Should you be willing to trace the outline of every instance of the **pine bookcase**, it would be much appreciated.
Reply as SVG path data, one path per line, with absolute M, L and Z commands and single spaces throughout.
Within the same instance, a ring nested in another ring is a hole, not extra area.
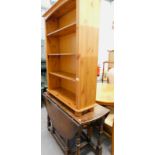
M 97 64 L 98 52 L 98 42 L 99 20 L 99 14 L 100 0 L 58 0 L 43 16 L 45 19 L 45 40 L 47 67 L 48 92 L 54 96 L 74 111 L 78 113 L 85 111 L 94 107 L 95 103 L 96 93 Z

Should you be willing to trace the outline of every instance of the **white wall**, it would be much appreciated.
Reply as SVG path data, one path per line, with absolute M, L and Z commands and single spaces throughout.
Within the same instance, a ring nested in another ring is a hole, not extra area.
M 99 50 L 98 63 L 100 67 L 102 67 L 103 61 L 108 60 L 108 54 L 107 50 L 114 49 L 114 33 L 112 28 L 112 24 L 114 20 L 114 2 L 110 2 L 105 0 L 101 0 L 101 7 L 100 18 L 100 22 L 99 39 Z

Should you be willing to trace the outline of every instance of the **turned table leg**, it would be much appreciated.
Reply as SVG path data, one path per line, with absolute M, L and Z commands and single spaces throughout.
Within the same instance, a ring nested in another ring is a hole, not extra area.
M 102 140 L 103 128 L 104 118 L 102 118 L 100 123 L 99 130 L 99 137 L 97 141 L 97 151 L 96 149 L 97 155 L 102 155 Z
M 92 141 L 91 140 L 92 135 L 93 133 L 93 129 L 91 125 L 89 125 L 87 131 L 88 142 Z
M 82 131 L 82 127 L 81 127 L 78 132 L 78 134 L 76 140 L 76 155 L 80 155 L 80 150 L 81 144 L 80 146 L 81 139 L 80 139 Z
M 80 137 L 77 137 L 76 140 L 76 155 L 80 155 Z

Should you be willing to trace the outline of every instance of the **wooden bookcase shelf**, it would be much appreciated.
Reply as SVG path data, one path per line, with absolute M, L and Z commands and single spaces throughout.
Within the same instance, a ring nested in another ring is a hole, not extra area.
M 73 24 L 70 24 L 59 29 L 47 34 L 47 36 L 57 36 L 66 35 L 72 33 L 76 31 L 76 23 L 71 23 Z
M 69 80 L 75 82 L 76 82 L 76 75 L 71 73 L 61 72 L 50 72 L 50 74 L 58 77 L 63 78 L 67 80 Z
M 75 56 L 77 54 L 73 53 L 51 53 L 53 54 L 48 54 L 48 56 Z
M 74 9 L 75 9 L 76 5 L 76 0 L 60 0 L 52 6 L 43 16 L 43 17 L 48 18 L 52 17 L 50 16 L 57 18 L 58 18 L 64 15 L 65 14 L 66 14 Z
M 87 110 L 91 108 L 95 105 L 96 92 L 97 64 L 98 48 L 98 44 L 99 12 L 100 0 L 58 0 L 43 16 L 45 19 L 45 35 L 47 66 L 47 74 L 48 88 L 48 92 L 60 100 L 74 111 L 77 112 L 81 112 Z
M 48 90 L 51 94 L 58 98 L 59 98 L 59 100 L 65 103 L 69 106 L 72 105 L 74 108 L 75 106 L 75 101 L 76 97 L 75 99 L 75 94 L 63 88 L 58 88 L 56 89 Z

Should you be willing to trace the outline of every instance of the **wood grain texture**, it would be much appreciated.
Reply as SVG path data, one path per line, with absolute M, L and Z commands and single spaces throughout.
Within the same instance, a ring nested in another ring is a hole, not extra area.
M 77 55 L 78 53 L 77 62 L 77 76 L 80 80 L 77 87 L 77 108 L 80 108 L 92 105 L 95 103 L 96 93 L 96 86 L 97 70 L 98 50 L 98 39 L 99 19 L 99 15 L 100 5 L 99 0 L 86 0 L 88 1 L 81 0 L 77 0 L 77 16 L 78 14 L 77 21 Z

